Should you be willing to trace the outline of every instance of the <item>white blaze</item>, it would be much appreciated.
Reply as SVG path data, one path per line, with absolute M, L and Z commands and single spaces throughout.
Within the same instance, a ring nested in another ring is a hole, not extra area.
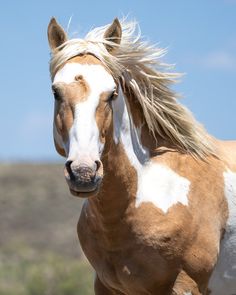
M 65 145 L 68 159 L 73 160 L 80 160 L 80 158 L 88 157 L 96 160 L 102 154 L 103 146 L 99 139 L 99 132 L 95 116 L 97 107 L 99 103 L 100 95 L 104 92 L 112 92 L 115 88 L 115 83 L 111 75 L 100 65 L 94 65 L 74 63 L 68 63 L 61 69 L 57 73 L 54 79 L 53 83 L 62 82 L 68 84 L 75 82 L 75 77 L 78 75 L 82 75 L 89 87 L 89 96 L 83 101 L 78 102 L 75 107 L 74 120 L 73 124 L 69 132 L 69 137 L 68 141 Z

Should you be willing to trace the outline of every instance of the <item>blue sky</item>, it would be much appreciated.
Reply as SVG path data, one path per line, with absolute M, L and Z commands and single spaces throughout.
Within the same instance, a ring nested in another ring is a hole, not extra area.
M 71 16 L 72 20 L 69 31 L 69 35 L 74 36 L 75 31 L 82 37 L 90 28 L 110 23 L 116 16 L 120 17 L 128 15 L 130 19 L 135 19 L 139 22 L 142 33 L 151 43 L 158 43 L 163 47 L 168 47 L 169 52 L 165 58 L 166 62 L 175 63 L 177 71 L 186 73 L 181 83 L 175 87 L 183 96 L 182 103 L 186 105 L 204 125 L 209 132 L 220 139 L 236 139 L 236 0 L 184 0 L 172 1 L 168 0 L 130 1 L 126 0 L 112 1 L 76 1 L 72 0 L 62 1 L 39 1 L 29 0 L 13 1 L 9 0 L 1 4 L 0 14 L 1 42 L 0 74 L 1 80 L 1 114 L 0 118 L 1 130 L 0 161 L 35 161 L 60 160 L 53 147 L 52 133 L 53 99 L 51 93 L 48 67 L 49 57 L 49 51 L 46 32 L 48 23 L 51 17 L 55 16 L 62 25 L 66 27 Z

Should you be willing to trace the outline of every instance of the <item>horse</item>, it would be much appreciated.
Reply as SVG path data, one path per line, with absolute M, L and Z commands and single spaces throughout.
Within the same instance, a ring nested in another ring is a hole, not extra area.
M 54 17 L 48 25 L 48 38 L 51 51 L 50 69 L 52 84 L 52 90 L 55 100 L 53 131 L 55 147 L 58 153 L 66 158 L 64 170 L 65 178 L 71 194 L 85 199 L 77 228 L 78 235 L 83 251 L 95 271 L 94 291 L 96 295 L 169 295 L 197 295 L 201 294 L 226 295 L 236 294 L 236 142 L 219 140 L 210 135 L 194 117 L 190 111 L 179 102 L 179 96 L 171 87 L 173 83 L 179 80 L 180 74 L 174 73 L 160 60 L 166 50 L 155 47 L 144 40 L 135 22 L 116 19 L 109 25 L 92 29 L 85 38 L 68 39 L 67 34 Z

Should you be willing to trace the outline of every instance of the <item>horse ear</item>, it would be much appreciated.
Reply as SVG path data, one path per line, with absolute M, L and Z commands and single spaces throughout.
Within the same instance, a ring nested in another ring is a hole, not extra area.
M 61 45 L 65 42 L 67 41 L 67 36 L 64 30 L 57 22 L 55 18 L 52 18 L 49 23 L 47 32 L 48 36 L 48 40 L 51 50 L 54 51 Z
M 122 35 L 122 30 L 121 25 L 118 19 L 119 18 L 115 18 L 113 22 L 108 28 L 105 32 L 104 35 L 104 39 L 108 41 L 110 41 L 117 44 L 118 45 L 120 44 Z M 106 48 L 109 52 L 113 50 L 115 46 L 113 48 L 113 46 L 109 44 L 105 44 Z

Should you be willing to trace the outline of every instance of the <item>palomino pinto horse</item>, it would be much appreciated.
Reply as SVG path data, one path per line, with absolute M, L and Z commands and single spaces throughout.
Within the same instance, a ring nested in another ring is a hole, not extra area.
M 164 52 L 149 45 L 141 40 L 139 35 L 135 36 L 135 24 L 120 22 L 116 18 L 111 25 L 95 29 L 89 32 L 85 39 L 68 39 L 63 29 L 53 17 L 48 28 L 48 36 L 52 54 L 50 67 L 52 80 L 52 87 L 55 97 L 54 138 L 56 150 L 66 158 L 65 169 L 65 177 L 72 194 L 86 199 L 78 224 L 78 235 L 84 252 L 96 272 L 95 287 L 95 295 L 124 294 L 128 295 L 203 294 L 226 295 L 236 294 L 236 143 L 219 141 L 210 136 L 185 107 L 176 101 L 176 94 L 169 88 L 169 84 L 174 81 L 178 75 L 164 72 L 165 66 L 159 61 Z

